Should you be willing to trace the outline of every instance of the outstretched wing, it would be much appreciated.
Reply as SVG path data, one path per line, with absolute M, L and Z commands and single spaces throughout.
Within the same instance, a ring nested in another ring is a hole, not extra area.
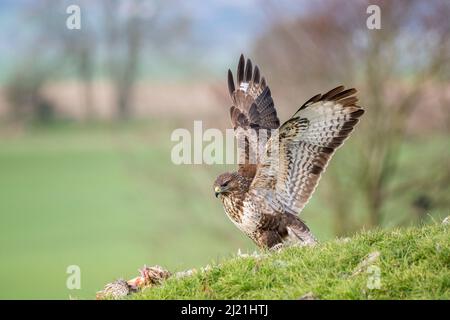
M 256 65 L 253 67 L 250 58 L 246 63 L 243 55 L 241 55 L 238 65 L 237 72 L 237 80 L 236 87 L 231 70 L 228 70 L 228 86 L 233 105 L 230 109 L 231 122 L 234 129 L 238 143 L 239 155 L 243 155 L 243 159 L 239 159 L 240 167 L 240 173 L 253 178 L 256 171 L 256 165 L 259 161 L 258 152 L 260 144 L 263 148 L 270 134 L 270 129 L 277 129 L 280 124 L 269 87 L 267 85 L 264 77 L 261 77 L 259 69 Z M 258 136 L 261 129 L 267 130 L 267 139 L 264 141 L 259 141 L 250 135 L 251 131 Z
M 292 117 L 280 127 L 278 135 L 271 138 L 266 147 L 266 151 L 257 171 L 249 191 L 258 194 L 259 199 L 264 198 L 275 210 L 297 214 L 302 210 L 310 198 L 316 187 L 321 175 L 335 151 L 349 135 L 364 112 L 360 107 L 356 105 L 355 89 L 344 90 L 344 86 L 340 86 L 323 95 L 316 95 L 305 103 Z

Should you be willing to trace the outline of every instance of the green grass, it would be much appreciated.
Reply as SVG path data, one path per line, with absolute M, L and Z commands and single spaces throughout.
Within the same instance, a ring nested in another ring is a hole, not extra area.
M 130 297 L 134 299 L 297 299 L 308 293 L 312 293 L 317 299 L 450 299 L 450 234 L 448 225 L 433 225 L 420 228 L 397 229 L 392 231 L 376 231 L 359 233 L 347 241 L 337 240 L 326 242 L 312 248 L 287 248 L 278 253 L 271 253 L 259 258 L 251 257 L 233 257 L 220 263 L 213 263 L 211 269 L 205 272 L 198 272 L 192 276 L 179 279 L 170 278 L 160 286 L 149 288 Z M 365 260 L 369 254 L 377 251 L 380 253 L 379 257 L 354 274 L 361 262 Z M 379 287 L 372 286 L 375 267 L 380 269 Z

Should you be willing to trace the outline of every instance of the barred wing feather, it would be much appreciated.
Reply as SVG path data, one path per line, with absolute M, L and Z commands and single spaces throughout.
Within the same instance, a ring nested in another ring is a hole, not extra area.
M 323 95 L 317 95 L 309 100 L 294 114 L 292 118 L 283 124 L 279 129 L 278 135 L 271 137 L 266 146 L 266 151 L 257 169 L 255 177 L 250 188 L 251 193 L 263 193 L 266 200 L 271 202 L 271 206 L 289 213 L 298 214 L 304 207 L 313 193 L 319 181 L 321 175 L 335 151 L 348 137 L 364 110 L 356 105 L 355 89 L 344 90 L 344 86 L 340 86 Z
M 230 109 L 230 116 L 232 125 L 237 139 L 240 152 L 244 155 L 244 159 L 240 159 L 240 173 L 252 179 L 256 171 L 256 165 L 259 161 L 259 151 L 263 150 L 267 141 L 256 140 L 256 136 L 249 135 L 249 128 L 258 133 L 260 129 L 272 130 L 278 128 L 280 124 L 269 87 L 267 86 L 265 78 L 261 76 L 259 68 L 255 65 L 254 68 L 250 59 L 245 60 L 242 54 L 238 63 L 237 74 L 237 82 L 235 83 L 231 70 L 228 71 L 228 88 L 233 104 Z

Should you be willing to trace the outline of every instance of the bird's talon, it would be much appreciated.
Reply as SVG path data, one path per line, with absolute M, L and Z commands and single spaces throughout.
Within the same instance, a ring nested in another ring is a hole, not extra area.
M 285 246 L 281 243 L 279 243 L 275 245 L 270 248 L 270 251 L 280 252 L 284 247 Z

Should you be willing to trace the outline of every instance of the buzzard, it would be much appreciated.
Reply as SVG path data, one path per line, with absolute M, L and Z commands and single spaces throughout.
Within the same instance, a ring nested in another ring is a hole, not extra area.
M 213 185 L 215 194 L 222 202 L 226 214 L 237 227 L 251 238 L 259 247 L 272 249 L 287 245 L 307 245 L 316 243 L 316 239 L 298 215 L 310 198 L 318 183 L 321 175 L 335 151 L 350 134 L 364 112 L 362 108 L 356 105 L 355 89 L 346 89 L 341 85 L 324 94 L 317 94 L 304 103 L 291 118 L 281 125 L 279 121 L 270 90 L 258 67 L 241 55 L 237 70 L 237 81 L 235 85 L 232 72 L 228 69 L 228 87 L 232 102 L 230 110 L 231 121 L 238 143 L 238 148 L 243 156 L 237 171 L 224 173 L 217 177 Z M 264 131 L 266 139 L 261 138 Z M 247 134 L 251 131 L 257 135 Z

